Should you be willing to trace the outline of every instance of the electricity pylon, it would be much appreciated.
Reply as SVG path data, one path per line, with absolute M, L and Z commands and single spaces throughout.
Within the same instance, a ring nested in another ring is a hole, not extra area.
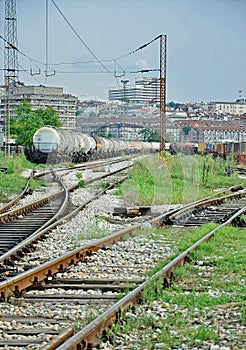
M 6 108 L 5 121 L 5 134 L 6 138 L 5 145 L 5 154 L 10 155 L 10 101 L 10 95 L 13 91 L 13 88 L 18 80 L 18 61 L 17 38 L 17 29 L 16 6 L 16 0 L 5 0 L 5 12 L 4 35 L 5 40 L 4 43 L 4 81 L 6 92 L 5 104 Z
M 160 35 L 160 152 L 165 152 L 166 134 L 166 72 L 167 50 L 167 35 Z

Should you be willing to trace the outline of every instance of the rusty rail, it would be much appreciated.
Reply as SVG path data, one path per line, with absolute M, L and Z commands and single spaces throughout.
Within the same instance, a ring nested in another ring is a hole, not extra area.
M 52 278 L 52 275 L 58 272 L 62 272 L 68 266 L 76 263 L 80 261 L 84 261 L 86 257 L 91 255 L 91 254 L 99 249 L 110 245 L 121 239 L 125 235 L 131 233 L 142 226 L 142 224 L 138 224 L 120 231 L 98 240 L 94 243 L 83 247 L 80 247 L 66 254 L 62 257 L 56 258 L 35 268 L 30 271 L 23 273 L 4 282 L 0 283 L 0 287 L 1 299 L 4 300 L 9 294 L 13 294 L 17 296 L 21 295 L 21 291 L 34 283 L 39 283 L 47 278 Z M 177 210 L 161 215 L 149 221 L 150 224 L 157 224 L 161 222 L 165 216 L 167 217 L 171 214 L 177 214 Z M 244 192 L 239 194 L 238 193 L 223 197 L 223 200 L 239 196 L 245 196 L 246 192 Z M 57 222 L 43 230 L 46 232 L 53 226 L 57 226 Z M 35 240 L 37 235 L 31 235 L 31 240 Z M 191 205 L 187 205 L 187 210 L 190 210 Z M 40 235 L 44 232 L 41 231 L 37 234 Z M 200 203 L 204 203 L 202 199 Z M 211 202 L 215 200 L 212 198 Z M 183 212 L 184 208 L 181 209 Z
M 84 328 L 74 335 L 64 343 L 55 349 L 58 350 L 67 350 L 90 349 L 99 343 L 99 336 L 103 330 L 107 329 L 113 322 L 119 318 L 122 311 L 137 302 L 141 299 L 144 291 L 149 284 L 157 281 L 161 276 L 164 286 L 166 282 L 172 275 L 174 270 L 185 263 L 189 259 L 189 254 L 201 244 L 210 240 L 221 227 L 228 225 L 239 216 L 246 212 L 246 206 L 242 209 L 241 209 L 228 220 L 211 231 L 175 258 L 154 275 L 144 282 L 99 316 Z M 52 350 L 47 345 L 45 350 Z
M 87 201 L 81 206 L 75 209 L 74 211 L 59 219 L 60 215 L 60 211 L 49 223 L 47 223 L 42 227 L 36 231 L 30 236 L 15 247 L 0 257 L 0 263 L 5 263 L 6 259 L 10 259 L 15 255 L 18 253 L 23 251 L 28 246 L 37 240 L 37 238 L 41 237 L 49 231 L 53 229 L 60 224 L 61 224 L 65 221 L 69 220 L 73 217 L 77 215 L 79 211 L 80 211 L 90 203 L 94 200 L 98 198 L 112 188 L 117 184 L 125 180 L 126 178 L 127 177 L 123 177 L 123 178 L 116 182 L 116 183 L 109 186 L 101 191 L 96 195 L 92 198 Z M 68 191 L 72 191 L 78 187 L 78 185 L 75 185 L 68 189 Z M 95 181 L 96 181 L 100 178 L 96 178 Z M 108 176 L 113 174 L 111 172 Z M 56 195 L 57 194 L 53 194 L 52 196 Z M 119 169 L 118 172 L 120 171 Z M 105 176 L 107 175 L 102 175 Z

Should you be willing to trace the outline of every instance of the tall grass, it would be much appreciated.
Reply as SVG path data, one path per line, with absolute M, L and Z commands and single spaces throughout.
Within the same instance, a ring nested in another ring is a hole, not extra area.
M 185 155 L 181 154 L 174 156 L 167 154 L 162 158 L 159 154 L 151 157 L 145 158 L 135 164 L 129 173 L 129 180 L 122 184 L 116 193 L 123 196 L 127 205 L 143 205 L 187 203 L 207 196 L 213 193 L 216 189 L 233 186 L 243 181 L 232 174 L 228 177 L 228 169 L 233 170 L 233 161 L 229 159 L 225 161 L 219 157 L 215 159 L 211 156 Z
M 8 170 L 7 174 L 0 172 L 0 200 L 1 202 L 11 197 L 17 193 L 21 192 L 26 185 L 27 179 L 21 176 L 22 171 L 26 169 L 33 169 L 36 165 L 28 161 L 24 155 L 6 157 L 3 152 L 0 152 L 0 167 L 5 168 Z
M 130 349 L 139 348 L 131 344 L 131 339 L 138 339 L 144 346 L 140 349 L 156 349 L 156 344 L 160 344 L 160 349 L 210 349 L 213 344 L 223 344 L 228 336 L 228 343 L 225 343 L 225 349 L 231 338 L 230 344 L 235 349 L 243 349 L 244 338 L 238 339 L 233 343 L 234 334 L 236 327 L 240 331 L 246 323 L 246 314 L 245 297 L 246 293 L 245 280 L 245 268 L 246 260 L 245 250 L 246 238 L 244 230 L 232 227 L 222 227 L 210 241 L 202 243 L 200 247 L 190 253 L 191 264 L 185 264 L 177 268 L 174 272 L 175 278 L 174 283 L 165 289 L 163 287 L 163 278 L 159 278 L 157 282 L 149 284 L 142 295 L 143 301 L 148 307 L 139 306 L 136 312 L 131 313 L 131 310 L 122 321 L 112 328 L 112 343 L 117 346 L 115 339 L 117 333 L 121 335 L 122 345 Z M 199 228 L 192 230 L 173 228 L 151 228 L 148 232 L 155 232 L 159 237 L 163 235 L 167 241 L 172 240 L 177 247 L 173 257 L 177 255 L 179 251 L 185 249 L 207 233 L 217 225 L 213 223 L 209 223 Z M 221 330 L 221 322 L 218 326 L 218 320 L 229 324 L 229 320 L 217 318 L 221 311 L 232 307 L 230 314 L 231 326 L 230 333 L 226 334 Z M 160 264 L 150 275 L 157 271 L 173 258 L 170 257 Z M 130 317 L 135 313 L 136 317 Z

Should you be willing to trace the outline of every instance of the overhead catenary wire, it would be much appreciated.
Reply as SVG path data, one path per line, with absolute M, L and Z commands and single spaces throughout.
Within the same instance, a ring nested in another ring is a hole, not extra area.
M 60 65 L 68 65 L 87 64 L 95 62 L 100 64 L 104 68 L 106 72 L 113 76 L 117 80 L 118 77 L 123 77 L 126 73 L 130 74 L 143 73 L 150 71 L 155 71 L 155 69 L 149 70 L 132 71 L 128 72 L 123 68 L 120 65 L 117 61 L 129 55 L 131 55 L 145 48 L 160 38 L 160 35 L 156 37 L 148 42 L 133 50 L 117 58 L 111 59 L 99 59 L 92 51 L 79 35 L 77 32 L 66 18 L 60 9 L 57 5 L 54 0 L 51 0 L 55 6 L 66 22 L 76 35 L 83 44 L 88 50 L 95 59 L 95 61 L 93 60 L 73 62 L 48 63 L 48 57 L 47 38 L 46 39 L 46 61 L 45 63 L 39 60 L 32 58 L 24 53 L 16 47 L 10 43 L 0 34 L 0 38 L 26 58 L 32 63 L 37 63 L 45 66 L 45 72 L 47 77 L 48 75 L 48 67 Z M 114 72 L 111 72 L 102 62 L 114 62 Z M 120 68 L 122 72 L 121 74 L 117 73 L 116 66 Z M 48 29 L 46 29 L 46 33 L 48 34 Z M 55 71 L 50 75 L 54 75 Z M 74 72 L 70 71 L 73 73 L 79 72 L 78 71 Z M 68 72 L 64 72 L 65 74 L 70 73 Z M 47 25 L 47 19 L 46 21 L 46 27 Z M 39 67 L 35 66 L 40 70 Z M 62 73 L 61 71 L 58 73 Z M 87 72 L 90 73 L 90 71 Z M 97 72 L 92 72 L 95 73 Z
M 160 35 L 159 35 L 150 41 L 142 45 L 136 49 L 116 58 L 116 60 L 119 60 L 135 53 L 140 50 L 144 49 L 145 48 L 151 44 L 155 41 L 159 39 L 160 37 Z
M 20 53 L 22 55 L 26 58 L 34 62 L 41 64 L 45 66 L 45 63 L 38 60 L 32 58 L 25 54 L 19 49 L 10 43 L 1 35 L 0 34 L 0 39 L 1 39 L 10 46 L 14 49 L 18 51 L 18 53 Z
M 6 44 L 10 45 L 13 49 L 17 50 L 19 54 L 20 54 L 24 57 L 29 60 L 30 65 L 30 69 L 27 69 L 23 68 L 19 63 L 19 67 L 22 69 L 18 69 L 18 71 L 24 73 L 28 73 L 39 85 L 46 85 L 46 80 L 44 84 L 41 82 L 35 77 L 34 76 L 41 74 L 41 72 L 47 73 L 47 69 L 48 65 L 45 64 L 45 63 L 38 60 L 32 58 L 24 53 L 19 49 L 15 46 L 10 43 L 1 35 L 0 34 L 0 39 L 2 39 Z M 41 70 L 35 63 L 35 62 L 45 66 L 45 71 Z M 32 65 L 33 65 L 37 68 L 38 72 L 33 72 Z M 0 69 L 1 70 L 6 70 L 4 69 Z M 52 75 L 54 75 L 53 73 Z
M 51 0 L 54 5 L 60 14 L 74 33 L 80 41 L 86 48 L 93 57 L 95 58 L 96 62 L 100 64 L 106 71 L 116 79 L 118 85 L 119 87 L 119 83 L 117 79 L 117 78 L 122 77 L 125 75 L 125 70 L 121 67 L 117 61 L 129 55 L 131 55 L 145 48 L 160 38 L 160 35 L 159 35 L 153 39 L 134 50 L 126 54 L 114 59 L 112 59 L 113 62 L 114 60 L 114 73 L 113 73 L 103 64 L 103 60 L 98 58 L 85 42 L 78 33 L 63 13 L 54 0 Z M 116 69 L 116 63 L 122 70 L 122 74 L 117 74 Z M 140 72 L 146 72 L 151 70 L 143 70 Z M 110 60 L 106 60 L 109 61 L 111 61 Z
M 110 75 L 114 76 L 102 62 L 94 53 L 85 42 L 74 28 L 68 20 L 60 9 L 57 5 L 54 0 L 51 0 L 54 5 L 63 18 L 74 33 L 80 41 L 86 48 L 95 59 Z
M 41 85 L 41 82 L 35 77 L 33 76 L 36 74 L 31 74 L 30 69 L 27 69 L 23 68 L 19 63 L 19 67 L 18 71 L 20 72 L 29 73 L 29 75 L 31 75 L 36 82 Z M 25 55 L 16 48 L 18 51 L 19 52 L 22 54 L 26 57 L 28 56 Z M 5 51 L 0 47 L 0 49 L 3 53 Z M 5 71 L 4 67 L 3 69 L 0 69 L 1 71 Z M 4 38 L 0 35 L 0 36 L 2 39 Z M 7 42 L 6 39 L 5 41 Z
M 25 54 L 20 50 L 16 47 L 7 41 L 4 37 L 0 35 L 0 38 L 10 45 L 14 49 L 16 50 L 22 55 L 29 60 L 30 66 L 35 63 L 45 66 L 45 77 L 52 75 L 56 73 L 62 74 L 91 73 L 95 74 L 98 73 L 100 74 L 104 72 L 98 71 L 59 71 L 55 71 L 54 70 L 52 74 L 48 74 L 48 66 L 51 70 L 51 66 L 66 65 L 88 64 L 95 62 L 99 64 L 103 67 L 105 71 L 115 78 L 118 86 L 119 86 L 118 78 L 125 76 L 126 73 L 129 74 L 146 73 L 152 71 L 158 71 L 158 69 L 145 69 L 134 71 L 127 71 L 120 65 L 118 61 L 126 56 L 131 55 L 145 48 L 151 44 L 155 41 L 160 38 L 160 35 L 156 37 L 148 42 L 129 52 L 117 58 L 111 59 L 99 59 L 84 41 L 65 16 L 57 5 L 54 0 L 51 0 L 54 5 L 58 11 L 75 34 L 90 53 L 94 57 L 95 61 L 93 60 L 73 62 L 48 63 L 48 44 L 47 40 L 48 32 L 48 16 L 47 12 L 48 10 L 46 7 L 46 61 L 45 63 L 39 60 L 34 59 Z M 113 72 L 107 68 L 103 62 L 114 62 L 114 70 Z M 32 68 L 30 70 L 30 74 L 31 76 L 40 74 L 43 70 L 42 71 L 37 65 L 38 73 L 33 73 Z M 119 67 L 121 71 L 117 73 L 117 67 Z M 48 3 L 48 0 L 45 1 Z M 27 72 L 27 70 L 24 71 Z

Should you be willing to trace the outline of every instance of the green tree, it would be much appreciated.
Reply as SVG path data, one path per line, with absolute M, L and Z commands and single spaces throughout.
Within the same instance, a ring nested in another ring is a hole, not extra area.
M 159 134 L 157 130 L 149 128 L 143 128 L 143 129 L 139 131 L 139 134 L 143 136 L 143 140 L 147 142 L 158 142 L 159 140 Z
M 98 133 L 99 138 L 100 137 L 102 137 L 108 139 L 113 138 L 114 135 L 110 132 L 106 132 L 108 133 L 101 131 Z
M 183 127 L 182 130 L 185 135 L 186 141 L 188 136 L 188 135 L 191 129 L 191 127 L 187 125 Z
M 58 116 L 54 110 L 50 107 L 44 110 L 40 109 L 33 112 L 31 105 L 27 100 L 23 100 L 19 105 L 16 110 L 17 118 L 11 118 L 10 123 L 10 128 L 11 136 L 16 139 L 16 144 L 24 146 L 30 149 L 32 145 L 33 136 L 36 130 L 44 126 L 48 126 L 48 125 L 57 127 L 62 126 Z
M 170 101 L 172 102 L 167 103 L 167 106 L 171 108 L 176 109 L 180 107 L 182 105 L 179 103 L 175 103 L 174 101 Z

